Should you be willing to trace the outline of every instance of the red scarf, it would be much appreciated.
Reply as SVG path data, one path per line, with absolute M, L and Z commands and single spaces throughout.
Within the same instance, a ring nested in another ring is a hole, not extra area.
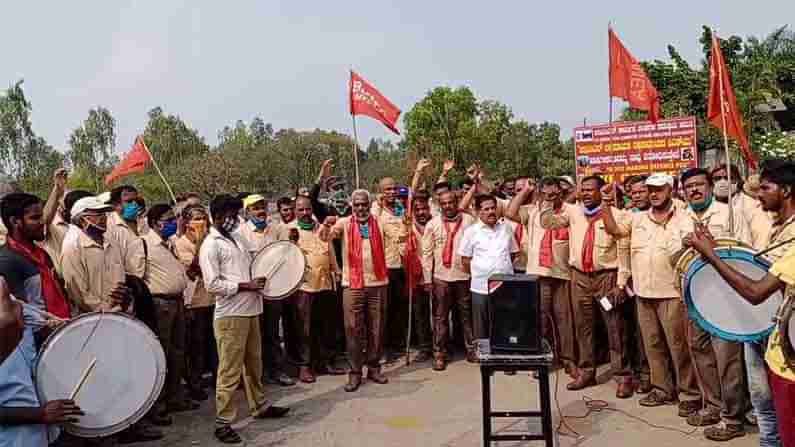
M 460 213 L 455 224 L 451 231 L 450 224 L 453 221 L 442 220 L 446 235 L 446 240 L 442 256 L 442 260 L 444 268 L 450 269 L 452 266 L 454 254 L 454 244 L 455 238 L 461 227 L 463 221 L 463 217 Z
M 539 266 L 546 268 L 549 268 L 553 267 L 554 262 L 552 249 L 554 240 L 569 240 L 569 232 L 568 227 L 554 230 L 550 229 L 546 230 L 542 239 L 539 252 Z M 556 215 L 562 212 L 562 207 L 554 211 Z
M 417 232 L 421 235 L 424 233 L 424 229 L 415 224 L 416 231 L 410 231 L 406 245 L 405 254 L 402 259 L 407 278 L 406 284 L 408 290 L 412 290 L 419 284 L 421 284 L 423 272 L 419 255 L 419 246 L 417 238 Z
M 596 222 L 602 219 L 603 210 L 601 210 L 592 217 L 586 217 L 588 221 L 588 227 L 584 237 L 582 256 L 582 262 L 583 272 L 590 273 L 594 271 L 593 257 L 596 231 Z
M 364 289 L 364 278 L 362 248 L 362 236 L 359 227 L 360 224 L 352 217 L 350 223 L 348 239 L 350 243 L 348 249 L 349 285 L 350 289 Z M 374 218 L 371 215 L 367 223 L 368 227 L 372 261 L 375 276 L 378 281 L 382 281 L 386 279 L 387 275 L 384 248 L 379 226 Z
M 7 238 L 7 244 L 10 249 L 16 252 L 35 265 L 39 272 L 41 287 L 41 291 L 45 304 L 46 311 L 60 318 L 66 319 L 70 319 L 70 312 L 68 303 L 63 289 L 56 277 L 51 259 L 47 253 L 41 248 L 35 245 L 29 246 L 11 238 Z

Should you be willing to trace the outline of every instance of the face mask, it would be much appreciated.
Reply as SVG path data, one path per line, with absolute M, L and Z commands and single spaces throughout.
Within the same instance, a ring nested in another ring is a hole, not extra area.
M 268 225 L 267 220 L 263 220 L 252 216 L 249 220 L 255 227 L 258 231 L 260 231 L 264 230 L 267 226 Z
M 135 221 L 138 216 L 139 207 L 137 203 L 133 202 L 129 202 L 123 206 L 122 211 L 122 218 L 126 221 Z
M 329 201 L 334 210 L 340 215 L 346 214 L 350 207 L 349 204 L 349 197 L 344 190 L 335 191 L 330 197 Z
M 737 192 L 737 184 L 729 184 L 728 180 L 724 179 L 720 179 L 715 183 L 713 191 L 715 196 L 721 199 L 727 198 L 730 194 L 733 195 Z
M 160 233 L 163 239 L 167 240 L 171 237 L 177 233 L 177 224 L 176 220 L 170 220 L 164 224 L 162 229 Z
M 692 210 L 696 212 L 701 212 L 707 209 L 712 204 L 713 200 L 713 196 L 710 195 L 703 203 L 699 204 L 692 204 L 692 203 L 689 205 Z
M 237 218 L 235 217 L 227 217 L 222 226 L 222 229 L 228 233 L 232 233 L 238 228 L 239 222 Z
M 103 240 L 106 229 L 95 224 L 89 222 L 87 226 L 84 231 L 89 237 L 95 240 Z
M 395 216 L 400 217 L 404 216 L 405 210 L 403 204 L 400 200 L 396 200 L 394 203 L 394 212 Z

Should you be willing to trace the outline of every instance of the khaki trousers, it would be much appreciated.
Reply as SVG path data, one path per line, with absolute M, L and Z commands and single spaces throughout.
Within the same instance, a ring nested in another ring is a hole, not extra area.
M 181 297 L 170 299 L 162 299 L 153 297 L 157 314 L 157 320 L 159 332 L 158 336 L 166 356 L 167 368 L 165 385 L 157 403 L 158 411 L 163 412 L 167 411 L 168 406 L 183 404 L 185 399 L 184 390 L 181 384 L 182 377 L 184 372 L 185 358 L 186 328 L 184 304 Z
M 661 391 L 668 397 L 677 398 L 681 401 L 698 400 L 700 396 L 690 354 L 687 345 L 687 323 L 686 306 L 680 298 L 660 299 L 651 299 L 636 297 L 637 303 L 638 323 L 640 327 L 650 369 L 652 386 Z M 677 390 L 671 373 L 672 369 L 671 360 L 676 378 Z
M 269 404 L 265 397 L 262 375 L 261 337 L 259 316 L 243 317 L 232 316 L 220 318 L 214 321 L 214 332 L 216 337 L 219 360 L 216 388 L 216 426 L 230 425 L 237 417 L 237 407 L 233 401 L 234 394 L 238 387 L 242 376 L 249 407 L 252 415 L 257 415 L 268 408 Z
M 712 408 L 720 410 L 721 419 L 725 422 L 731 424 L 742 424 L 748 404 L 746 378 L 744 368 L 743 347 L 741 343 L 727 341 L 714 336 L 702 329 L 696 322 L 689 320 L 689 326 L 688 343 L 692 352 L 693 361 L 706 403 Z
M 539 284 L 541 300 L 542 323 L 541 321 L 542 335 L 551 343 L 555 341 L 555 354 L 560 361 L 577 363 L 574 321 L 574 312 L 570 285 L 570 281 L 555 278 L 539 277 Z
M 573 282 L 572 295 L 574 306 L 574 317 L 579 353 L 579 359 L 578 366 L 581 373 L 593 377 L 596 369 L 594 328 L 599 315 L 604 320 L 607 327 L 612 371 L 615 376 L 622 377 L 627 377 L 632 375 L 628 357 L 624 351 L 629 342 L 627 335 L 623 313 L 618 309 L 613 309 L 608 312 L 597 302 L 615 287 L 617 272 L 612 270 L 587 273 L 572 269 Z
M 380 360 L 383 354 L 387 304 L 387 286 L 358 289 L 345 288 L 343 292 L 343 305 L 347 352 L 352 374 L 361 374 L 364 364 L 372 369 L 380 368 Z
M 435 354 L 447 356 L 449 340 L 449 316 L 451 309 L 457 308 L 459 318 L 456 323 L 462 332 L 467 351 L 473 349 L 473 330 L 471 318 L 472 314 L 472 301 L 469 280 L 450 282 L 433 279 L 433 350 Z

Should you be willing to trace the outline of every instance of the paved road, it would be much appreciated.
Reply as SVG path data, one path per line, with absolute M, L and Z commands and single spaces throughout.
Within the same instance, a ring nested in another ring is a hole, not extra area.
M 386 372 L 391 382 L 385 386 L 366 382 L 357 393 L 344 393 L 345 376 L 321 376 L 316 384 L 284 388 L 270 387 L 267 392 L 279 403 L 293 407 L 290 416 L 281 421 L 254 421 L 248 417 L 236 425 L 249 446 L 329 446 L 352 447 L 364 446 L 405 447 L 411 446 L 476 447 L 481 445 L 481 418 L 480 377 L 477 367 L 457 360 L 443 374 L 432 371 L 429 364 L 395 365 Z M 605 399 L 613 410 L 598 412 L 581 419 L 567 418 L 568 423 L 583 438 L 556 435 L 556 445 L 586 447 L 593 446 L 698 447 L 719 445 L 704 439 L 700 429 L 689 435 L 670 430 L 654 428 L 635 418 L 687 432 L 694 430 L 677 416 L 675 406 L 651 409 L 640 407 L 636 399 L 618 400 L 614 398 L 615 387 L 611 382 L 578 392 L 565 391 L 566 377 L 561 373 L 558 394 L 559 407 L 566 416 L 583 416 L 586 412 L 584 398 Z M 209 400 L 196 412 L 177 415 L 175 426 L 167 428 L 167 438 L 159 443 L 135 444 L 143 447 L 166 446 L 222 446 L 213 439 L 213 403 Z M 515 376 L 496 375 L 493 380 L 494 409 L 519 410 L 537 407 L 537 383 L 522 373 Z M 759 445 L 756 433 L 720 445 L 730 447 L 750 447 Z M 497 426 L 504 430 L 528 428 L 526 420 L 509 420 Z M 543 446 L 542 442 L 505 442 L 500 447 Z M 243 393 L 238 396 L 242 415 L 249 414 Z M 560 419 L 557 410 L 553 407 L 555 426 Z M 555 377 L 553 373 L 552 384 L 554 393 Z M 541 429 L 534 422 L 533 429 Z

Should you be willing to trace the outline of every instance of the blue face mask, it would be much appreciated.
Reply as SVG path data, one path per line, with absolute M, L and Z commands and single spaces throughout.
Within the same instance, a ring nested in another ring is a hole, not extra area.
M 126 221 L 134 221 L 138 218 L 139 205 L 135 202 L 128 202 L 123 206 L 121 216 Z
M 165 240 L 167 240 L 173 236 L 177 233 L 177 224 L 176 220 L 169 220 L 164 224 L 162 229 L 160 233 L 161 233 L 161 237 Z
M 394 204 L 394 212 L 395 216 L 400 217 L 404 216 L 405 210 L 403 204 L 400 200 L 396 200 Z
M 249 220 L 255 227 L 258 231 L 260 231 L 264 230 L 267 226 L 268 225 L 267 220 L 263 220 L 252 216 Z

